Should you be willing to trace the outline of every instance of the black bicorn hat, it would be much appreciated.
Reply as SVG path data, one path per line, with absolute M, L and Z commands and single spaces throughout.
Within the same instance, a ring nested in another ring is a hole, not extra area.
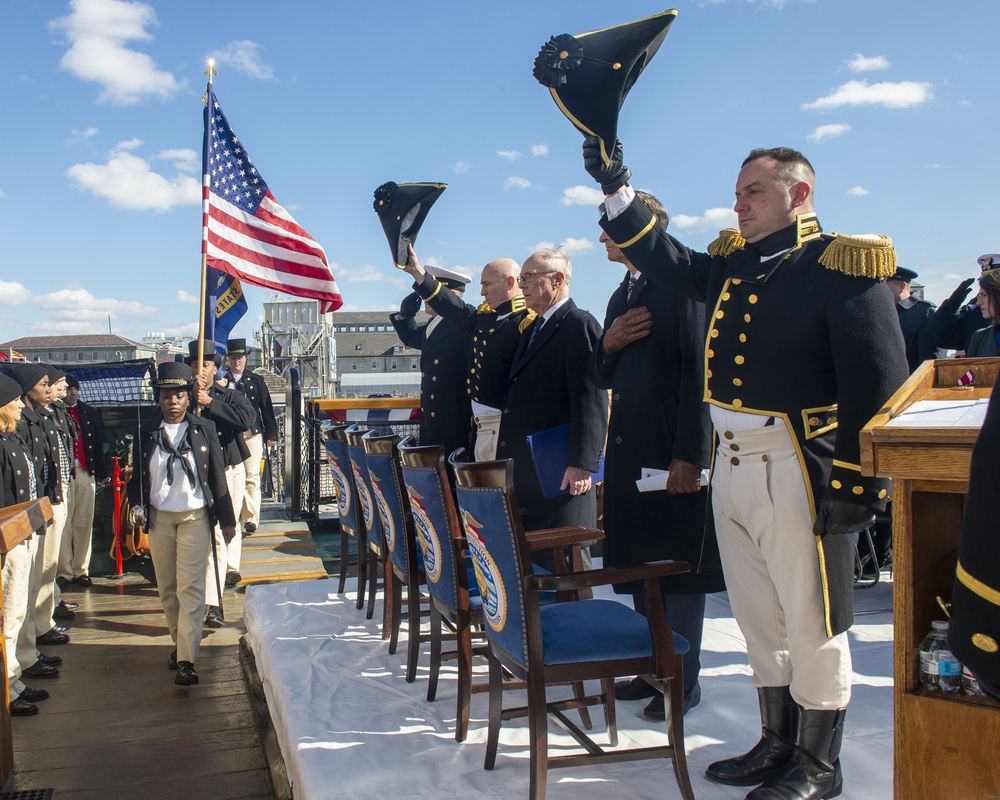
M 164 389 L 191 388 L 194 384 L 194 376 L 191 368 L 188 364 L 174 361 L 166 361 L 157 365 L 155 375 L 152 382 L 153 389 Z
M 198 359 L 198 340 L 194 340 L 188 343 L 189 354 L 185 360 L 186 365 L 192 365 L 196 360 L 200 369 L 202 362 L 212 360 L 217 367 L 221 366 L 222 358 L 216 351 L 215 344 L 212 340 L 206 339 L 203 342 L 203 350 L 202 357 Z
M 574 35 L 566 34 L 551 37 L 542 47 L 534 63 L 533 75 L 543 85 L 547 87 L 560 110 L 585 136 L 597 136 L 600 140 L 602 157 L 607 165 L 617 139 L 618 117 L 625 98 L 646 66 L 658 50 L 678 12 L 674 8 L 649 17 L 609 28 Z
M 245 338 L 231 338 L 227 340 L 227 345 L 225 355 L 230 356 L 242 356 L 246 355 L 251 351 L 247 347 Z
M 408 260 L 407 245 L 415 243 L 417 235 L 432 205 L 448 186 L 443 183 L 411 183 L 397 184 L 390 181 L 379 186 L 374 193 L 374 209 L 378 215 L 390 247 L 394 264 L 399 268 L 404 268 Z
M 895 273 L 886 280 L 896 280 L 908 283 L 910 283 L 918 277 L 918 273 L 910 269 L 897 266 Z

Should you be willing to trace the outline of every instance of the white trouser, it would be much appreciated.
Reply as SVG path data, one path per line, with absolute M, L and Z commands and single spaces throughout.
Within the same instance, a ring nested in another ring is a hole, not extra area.
M 211 533 L 207 513 L 204 508 L 183 512 L 162 511 L 151 507 L 148 537 L 161 604 L 165 613 L 168 630 L 177 650 L 177 660 L 195 663 L 200 649 L 205 613 L 205 564 L 208 557 Z
M 246 523 L 251 523 L 255 526 L 259 525 L 259 520 L 261 501 L 261 462 L 264 444 L 262 433 L 249 437 L 245 437 L 245 442 L 250 452 L 250 456 L 242 463 L 245 470 L 245 493 L 240 503 L 234 498 L 233 503 L 239 521 Z
M 712 482 L 712 495 L 718 541 L 732 610 L 744 636 L 755 687 L 789 686 L 792 697 L 802 708 L 831 710 L 845 708 L 850 698 L 852 666 L 847 632 L 827 638 L 817 546 L 806 486 L 790 433 L 783 427 L 767 427 L 754 430 L 720 431 Z
M 17 634 L 16 645 L 16 658 L 21 670 L 36 664 L 38 653 L 36 644 L 35 615 L 36 604 L 41 578 L 43 565 L 42 552 L 47 535 L 38 535 L 36 532 L 33 536 L 34 543 L 31 548 L 31 560 L 28 573 L 27 597 L 24 617 Z M 49 630 L 48 627 L 37 632 L 38 636 Z M 51 530 L 51 526 L 47 526 L 46 530 Z
M 22 685 L 19 680 L 21 673 L 21 667 L 17 658 L 17 649 L 18 635 L 27 615 L 30 578 L 36 542 L 36 536 L 32 535 L 9 551 L 3 558 L 2 579 L 3 629 L 6 651 L 6 673 L 12 701 L 19 696 Z M 33 661 L 25 666 L 32 666 Z
M 209 550 L 206 568 L 206 601 L 208 605 L 217 606 L 221 605 L 219 595 L 219 586 L 225 587 L 225 576 L 228 571 L 239 571 L 241 556 L 241 526 L 237 518 L 235 538 L 226 545 L 220 526 L 216 525 L 213 533 L 216 543 L 216 564 Z M 245 473 L 243 463 L 227 468 L 225 473 L 233 508 L 237 509 L 242 507 L 245 483 Z
M 69 498 L 72 491 L 69 484 L 63 484 L 63 502 L 52 505 L 53 515 L 52 523 L 47 529 L 40 548 L 42 564 L 40 579 L 34 610 L 34 625 L 37 636 L 43 635 L 54 627 L 53 613 L 61 595 L 56 584 L 57 570 L 63 534 L 66 526 Z
M 73 488 L 67 503 L 67 523 L 63 534 L 58 565 L 58 577 L 69 579 L 89 574 L 89 565 L 92 553 L 92 538 L 96 489 L 95 477 L 89 474 L 81 467 L 75 467 L 74 472 Z
M 474 419 L 476 427 L 476 433 L 474 451 L 475 460 L 479 462 L 495 460 L 496 455 L 501 417 L 501 413 L 476 415 Z

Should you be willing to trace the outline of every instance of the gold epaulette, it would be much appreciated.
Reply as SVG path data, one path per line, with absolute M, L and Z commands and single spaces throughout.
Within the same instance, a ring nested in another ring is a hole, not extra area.
M 537 315 L 534 311 L 529 309 L 528 312 L 521 321 L 518 327 L 519 333 L 523 333 L 536 319 Z
M 871 278 L 877 280 L 889 278 L 896 273 L 896 254 L 890 237 L 881 234 L 865 235 L 855 235 L 835 234 L 835 239 L 827 247 L 819 259 L 820 263 L 829 269 L 839 271 L 850 276 Z
M 485 301 L 479 305 L 477 309 L 477 314 L 486 314 L 493 313 L 493 310 L 490 306 L 488 302 Z
M 732 228 L 728 228 L 720 231 L 719 237 L 708 246 L 707 252 L 714 257 L 718 256 L 727 257 L 737 251 L 743 249 L 747 241 L 743 238 L 738 229 Z

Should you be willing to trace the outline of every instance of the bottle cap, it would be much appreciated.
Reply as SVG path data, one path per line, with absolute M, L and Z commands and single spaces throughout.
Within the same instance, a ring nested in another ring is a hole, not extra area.
M 937 630 L 948 630 L 949 626 L 949 622 L 942 620 L 936 620 L 932 622 L 932 629 Z

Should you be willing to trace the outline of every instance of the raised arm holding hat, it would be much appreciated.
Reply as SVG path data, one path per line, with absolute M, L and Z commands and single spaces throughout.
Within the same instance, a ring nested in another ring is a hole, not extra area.
M 851 658 L 846 630 L 851 625 L 855 532 L 866 526 L 888 498 L 888 482 L 860 474 L 859 431 L 907 377 L 905 352 L 890 293 L 883 280 L 895 273 L 894 251 L 888 238 L 825 235 L 813 210 L 814 170 L 802 153 L 786 148 L 751 151 L 738 174 L 735 191 L 739 229 L 726 229 L 704 254 L 690 249 L 656 226 L 654 215 L 627 184 L 607 198 L 602 228 L 646 279 L 706 304 L 709 315 L 704 392 L 718 437 L 711 485 L 716 528 L 732 609 L 743 633 L 761 708 L 763 737 L 748 753 L 710 765 L 706 775 L 717 782 L 758 787 L 747 800 L 814 800 L 839 794 L 843 783 L 839 754 L 851 683 Z M 585 140 L 584 165 L 598 183 L 622 164 L 604 164 L 596 137 Z M 753 508 L 733 498 L 758 497 Z
M 261 461 L 265 446 L 270 447 L 277 443 L 277 422 L 269 390 L 263 378 L 247 368 L 247 357 L 249 353 L 245 339 L 228 339 L 226 355 L 229 369 L 226 374 L 231 386 L 246 397 L 255 410 L 253 424 L 244 434 L 244 439 L 250 454 L 243 462 L 246 473 L 246 487 L 242 507 L 238 512 L 245 533 L 254 533 L 259 523 L 261 497 L 260 493 L 261 471 Z

